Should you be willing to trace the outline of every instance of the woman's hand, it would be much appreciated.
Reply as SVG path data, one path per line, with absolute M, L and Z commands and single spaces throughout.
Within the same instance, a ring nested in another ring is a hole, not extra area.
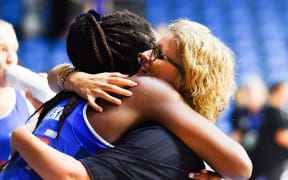
M 205 180 L 221 180 L 222 177 L 216 173 L 211 171 L 206 171 L 208 170 L 204 169 L 200 171 L 202 172 L 200 173 L 189 173 L 189 177 L 190 179 Z
M 129 75 L 124 75 L 120 73 L 107 73 L 93 74 L 89 74 L 82 72 L 72 72 L 66 80 L 64 84 L 65 89 L 70 90 L 75 92 L 83 98 L 88 100 L 90 106 L 99 112 L 103 111 L 102 107 L 95 103 L 96 98 L 101 98 L 115 104 L 121 104 L 121 100 L 111 95 L 106 92 L 109 92 L 125 96 L 131 96 L 132 92 L 122 87 L 134 87 L 138 84 L 131 80 L 127 79 Z

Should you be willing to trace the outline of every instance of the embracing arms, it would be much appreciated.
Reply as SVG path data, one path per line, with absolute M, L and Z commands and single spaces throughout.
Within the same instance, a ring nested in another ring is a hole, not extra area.
M 230 177 L 234 179 L 246 178 L 250 177 L 252 169 L 252 164 L 246 152 L 241 145 L 234 141 L 214 125 L 205 118 L 197 113 L 186 104 L 175 90 L 165 83 L 155 79 L 151 80 L 151 78 L 143 77 L 136 88 L 133 88 L 133 93 L 139 93 L 138 97 L 143 97 L 143 99 L 137 99 L 139 107 L 133 105 L 133 108 L 138 108 L 145 115 L 149 114 L 151 116 L 156 119 L 176 135 L 188 146 L 207 162 L 219 173 L 224 176 Z M 89 101 L 89 104 L 95 103 L 95 99 L 101 96 L 101 87 L 93 91 L 93 85 L 98 86 L 99 84 L 96 80 L 101 77 L 98 75 L 90 75 L 80 72 L 75 72 L 67 78 L 67 82 L 65 82 L 65 88 L 76 91 L 81 96 Z M 54 82 L 51 78 L 49 81 L 50 85 L 58 86 L 57 82 L 54 77 Z M 114 86 L 116 81 L 109 81 L 110 76 L 106 76 L 106 82 L 104 83 L 114 82 Z M 117 86 L 119 84 L 121 77 L 113 78 L 114 80 L 117 79 Z M 53 72 L 56 77 L 60 70 Z M 135 95 L 131 97 L 134 99 Z
M 67 180 L 74 179 L 89 180 L 90 178 L 87 173 L 85 167 L 81 163 L 72 157 L 62 153 L 47 145 L 35 136 L 28 130 L 24 127 L 18 127 L 13 133 L 11 137 L 10 142 L 12 148 L 17 150 L 29 165 L 33 169 L 44 179 L 60 179 Z
M 198 155 L 204 159 L 218 172 L 224 176 L 232 177 L 234 179 L 246 178 L 250 177 L 252 165 L 246 153 L 242 147 L 224 134 L 214 125 L 194 111 L 186 104 L 182 100 L 178 93 L 173 90 L 169 85 L 158 80 L 149 78 L 140 78 L 138 81 L 140 87 L 132 88 L 135 95 L 128 99 L 132 99 L 135 97 L 141 97 L 137 99 L 139 106 L 134 106 L 143 114 L 153 117 L 169 129 L 175 134 L 188 146 L 195 151 Z M 17 129 L 13 134 L 11 139 L 11 143 L 19 152 L 33 169 L 42 177 L 51 177 L 64 178 L 62 174 L 68 179 L 72 177 L 78 177 L 83 176 L 82 179 L 87 178 L 87 173 L 83 165 L 78 161 L 62 153 L 57 151 L 43 143 L 38 139 L 34 137 L 31 133 Z M 146 96 L 137 96 L 138 93 Z M 47 170 L 46 166 L 52 167 Z M 67 166 L 68 163 L 72 166 Z M 75 172 L 75 169 L 80 170 Z M 144 103 L 148 101 L 150 103 Z
M 120 73 L 102 73 L 93 75 L 81 72 L 73 72 L 66 77 L 68 78 L 64 81 L 63 85 L 67 91 L 68 90 L 74 91 L 78 94 L 83 98 L 87 100 L 90 106 L 97 111 L 102 112 L 102 107 L 95 103 L 96 98 L 101 98 L 115 104 L 121 104 L 121 100 L 110 95 L 106 92 L 109 92 L 125 96 L 131 96 L 133 92 L 121 87 L 136 87 L 137 83 L 128 79 L 128 75 L 124 75 Z M 53 91 L 57 93 L 62 90 L 58 83 L 61 77 L 59 77 L 63 69 L 69 66 L 68 64 L 62 64 L 64 65 L 59 65 L 53 68 L 48 74 L 48 82 L 50 87 Z M 76 73 L 76 77 L 72 75 Z

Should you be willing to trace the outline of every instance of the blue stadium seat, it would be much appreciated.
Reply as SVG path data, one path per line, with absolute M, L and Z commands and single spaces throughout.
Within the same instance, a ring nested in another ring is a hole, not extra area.
M 147 17 L 154 25 L 160 22 L 168 23 L 173 19 L 183 17 L 187 17 L 192 20 L 195 20 L 209 27 L 214 35 L 226 43 L 235 52 L 237 61 L 239 68 L 239 76 L 256 73 L 262 75 L 268 79 L 271 73 L 279 69 L 280 72 L 288 71 L 288 25 L 288 0 L 282 0 L 201 0 L 161 0 L 157 1 L 151 0 L 146 0 L 147 6 Z
M 266 53 L 266 56 L 268 56 L 272 58 L 275 57 L 279 57 L 286 58 L 287 55 L 287 50 L 285 41 L 282 39 L 280 40 L 273 40 L 265 41 L 262 43 L 264 52 Z M 286 60 L 288 59 L 284 59 Z
M 191 20 L 194 20 L 196 16 L 196 6 L 194 1 L 188 0 L 182 0 L 180 1 L 173 1 L 173 3 L 170 7 L 171 11 L 174 10 L 174 14 L 176 16 L 172 19 L 184 18 L 187 18 Z
M 269 85 L 270 85 L 281 82 L 287 82 L 288 80 L 288 71 L 286 70 L 287 71 L 283 70 L 284 71 L 274 70 L 276 71 L 271 71 L 267 73 L 268 81 L 267 81 Z
M 22 13 L 21 0 L 1 0 L 0 3 L 0 18 L 5 20 L 11 23 L 14 27 L 18 27 L 20 25 L 23 12 Z
M 49 69 L 47 68 L 50 64 L 49 59 L 45 58 L 47 57 L 47 45 L 48 43 L 46 39 L 42 37 L 37 37 L 39 38 L 31 38 L 20 41 L 19 50 L 19 62 L 24 66 L 36 72 L 44 72 Z
M 169 16 L 169 8 L 168 3 L 164 0 L 156 0 L 158 1 L 152 0 L 146 0 L 145 2 L 146 9 L 145 7 L 146 15 L 146 19 L 150 22 L 153 27 L 157 27 L 156 26 L 161 23 L 166 23 L 167 25 L 170 21 Z
M 246 25 L 250 26 L 252 23 L 251 13 L 249 13 L 249 11 L 243 9 L 239 10 L 241 9 L 238 9 L 234 10 L 226 11 L 228 12 L 227 17 L 230 21 L 231 25 L 244 25 L 242 26 Z
M 269 41 L 273 40 L 271 41 L 280 41 L 284 40 L 285 36 L 284 32 L 283 34 L 283 28 L 282 30 L 281 26 L 271 25 L 267 25 L 263 26 L 259 26 L 260 35 L 263 40 Z
M 223 5 L 221 0 L 201 0 L 199 1 L 200 3 L 200 7 L 203 9 L 212 9 L 216 10 L 214 9 L 220 10 L 222 6 Z
M 50 52 L 48 57 L 49 57 L 51 63 L 50 64 L 51 68 L 57 65 L 65 63 L 70 63 L 69 58 L 67 54 L 66 48 L 65 39 L 57 39 L 50 43 L 50 45 L 49 52 Z
M 233 11 L 238 10 L 248 10 L 249 6 L 250 8 L 249 0 L 238 0 L 235 4 L 235 0 L 226 0 L 224 1 L 226 6 L 226 7 L 228 11 L 231 10 Z
M 250 2 L 254 3 L 255 7 L 258 9 L 262 10 L 266 10 L 269 9 L 267 10 L 275 9 L 276 7 L 276 5 L 275 0 L 254 0 Z
M 257 21 L 258 21 L 260 25 L 281 25 L 280 20 L 279 22 L 280 18 L 280 17 L 278 13 L 274 11 L 268 10 L 270 11 L 256 11 L 256 15 Z
M 246 25 L 241 25 L 231 24 L 230 28 L 231 32 L 230 34 L 232 39 L 237 43 L 243 43 L 245 41 L 254 41 L 255 39 L 254 28 L 252 26 Z

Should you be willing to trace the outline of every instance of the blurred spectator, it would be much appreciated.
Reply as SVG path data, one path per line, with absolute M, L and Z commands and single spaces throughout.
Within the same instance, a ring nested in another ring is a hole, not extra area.
M 38 36 L 42 34 L 45 28 L 44 29 L 44 25 L 42 17 L 42 12 L 44 8 L 44 0 L 24 0 L 26 1 L 22 1 L 23 11 L 23 18 L 21 22 L 20 33 L 21 37 L 25 38 L 34 37 Z
M 84 9 L 90 1 L 88 0 L 51 0 L 51 19 L 49 37 L 52 38 L 58 38 L 64 35 L 70 23 L 75 17 L 85 11 L 84 10 Z
M 32 104 L 29 103 L 23 95 L 23 93 L 11 87 L 5 79 L 5 73 L 8 67 L 15 65 L 18 61 L 17 51 L 18 49 L 18 43 L 15 32 L 12 25 L 5 21 L 0 20 L 0 124 L 1 122 L 0 129 L 0 165 L 7 161 L 11 153 L 9 141 L 10 139 L 10 135 L 15 128 L 21 125 L 24 125 L 30 114 L 30 112 L 34 111 Z
M 256 76 L 247 76 L 239 89 L 236 94 L 236 99 L 235 97 L 236 104 L 233 113 L 232 112 L 233 131 L 231 135 L 233 139 L 237 141 L 242 144 L 249 154 L 253 149 L 257 141 L 258 132 L 260 128 L 263 117 L 263 112 L 265 103 L 266 103 L 268 91 L 266 86 L 260 77 Z
M 258 138 L 258 143 L 252 155 L 253 167 L 253 174 L 251 179 L 255 179 L 264 178 L 267 180 L 279 180 L 284 168 L 286 160 L 288 159 L 288 132 L 287 134 L 288 126 L 288 121 L 287 114 L 282 111 L 281 108 L 288 104 L 288 86 L 287 82 L 281 82 L 283 83 L 278 83 L 272 86 L 270 93 L 269 104 L 266 108 L 262 125 Z

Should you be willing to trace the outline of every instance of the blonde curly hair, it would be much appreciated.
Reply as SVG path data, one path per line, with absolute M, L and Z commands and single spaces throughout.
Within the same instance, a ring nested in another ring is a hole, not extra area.
M 181 79 L 180 86 L 180 91 L 186 101 L 193 109 L 213 122 L 215 122 L 220 112 L 222 112 L 226 106 L 230 98 L 233 94 L 236 88 L 234 76 L 235 57 L 233 52 L 218 39 L 210 33 L 210 29 L 205 26 L 198 23 L 187 20 L 179 20 L 169 25 L 169 31 L 175 35 L 176 41 L 177 51 L 182 62 L 185 72 L 185 77 Z

